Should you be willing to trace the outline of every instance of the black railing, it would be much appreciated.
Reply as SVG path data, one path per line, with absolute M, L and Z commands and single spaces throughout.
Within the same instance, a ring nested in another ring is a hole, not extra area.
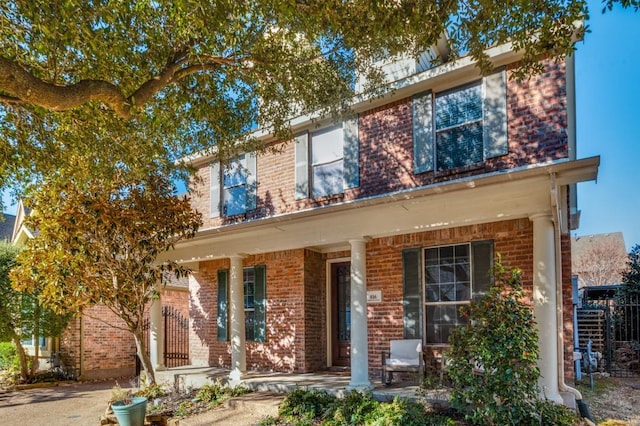
M 162 310 L 163 322 L 163 335 L 164 339 L 163 356 L 164 365 L 169 368 L 172 367 L 177 367 L 189 364 L 189 319 L 182 315 L 178 309 L 170 306 L 163 306 Z M 150 322 L 145 318 L 143 327 L 144 329 L 144 343 L 147 353 L 149 353 L 150 343 Z

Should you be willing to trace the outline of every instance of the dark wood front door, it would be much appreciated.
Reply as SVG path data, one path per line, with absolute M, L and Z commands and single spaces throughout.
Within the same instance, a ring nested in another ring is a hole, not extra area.
M 332 353 L 333 357 L 332 361 L 332 365 L 337 366 L 350 367 L 350 361 L 350 274 L 350 262 L 343 262 L 331 264 L 331 283 L 332 305 Z

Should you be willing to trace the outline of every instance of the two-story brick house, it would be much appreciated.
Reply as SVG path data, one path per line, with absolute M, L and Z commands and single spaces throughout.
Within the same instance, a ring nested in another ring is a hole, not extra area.
M 349 366 L 352 388 L 369 387 L 380 368 L 381 351 L 388 349 L 390 339 L 421 338 L 427 351 L 438 352 L 446 345 L 451 330 L 462 322 L 457 308 L 481 294 L 489 284 L 487 272 L 499 252 L 505 265 L 522 268 L 525 286 L 532 296 L 540 337 L 540 363 L 544 396 L 558 402 L 572 364 L 570 252 L 569 230 L 576 225 L 575 183 L 596 178 L 599 158 L 576 160 L 573 62 L 545 62 L 545 72 L 520 83 L 510 78 L 519 56 L 506 46 L 489 50 L 496 72 L 483 77 L 468 57 L 429 69 L 409 60 L 396 63 L 388 96 L 353 103 L 354 115 L 341 123 L 311 121 L 307 116 L 293 122 L 296 137 L 292 141 L 264 140 L 279 147 L 278 153 L 246 153 L 223 165 L 204 155 L 193 160 L 200 181 L 193 206 L 204 214 L 204 225 L 193 240 L 180 244 L 170 256 L 190 265 L 194 272 L 190 278 L 191 360 L 193 365 L 230 367 L 232 378 L 239 378 L 246 369 L 311 372 L 334 366 Z

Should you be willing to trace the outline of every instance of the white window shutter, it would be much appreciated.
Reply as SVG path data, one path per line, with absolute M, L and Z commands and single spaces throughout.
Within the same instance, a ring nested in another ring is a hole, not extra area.
M 246 210 L 252 210 L 256 209 L 257 205 L 257 157 L 255 152 L 246 154 L 246 167 L 247 171 L 246 182 Z
M 308 131 L 304 133 L 296 136 L 294 141 L 295 145 L 295 198 L 296 200 L 308 198 L 309 194 L 309 151 L 308 146 L 309 136 Z
M 483 80 L 483 129 L 484 151 L 485 159 L 501 156 L 508 153 L 507 122 L 506 85 L 506 73 L 503 69 L 502 71 L 486 76 Z
M 210 164 L 210 217 L 219 217 L 220 215 L 221 188 L 220 177 L 220 162 L 214 162 Z
M 421 173 L 434 170 L 434 144 L 432 110 L 432 92 L 427 92 L 413 97 L 412 102 L 413 124 L 414 162 L 414 173 Z
M 343 179 L 344 189 L 359 187 L 359 146 L 358 123 L 358 116 L 347 120 L 343 124 L 344 139 L 343 156 Z

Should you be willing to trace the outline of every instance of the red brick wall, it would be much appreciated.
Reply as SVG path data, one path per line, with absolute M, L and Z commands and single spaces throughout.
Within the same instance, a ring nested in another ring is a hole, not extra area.
M 325 254 L 301 249 L 247 257 L 244 266 L 267 265 L 267 343 L 247 342 L 247 369 L 304 372 L 322 370 L 326 365 L 327 338 L 326 319 L 326 260 L 349 257 L 349 250 Z M 382 302 L 368 305 L 369 349 L 369 365 L 372 374 L 378 374 L 381 351 L 388 350 L 388 340 L 402 338 L 403 333 L 402 312 L 403 308 L 402 253 L 404 249 L 454 244 L 487 239 L 493 240 L 495 253 L 501 253 L 504 266 L 521 268 L 524 288 L 531 293 L 533 280 L 533 224 L 527 218 L 487 224 L 467 226 L 375 239 L 367 244 L 367 289 L 382 291 Z M 193 295 L 191 308 L 192 330 L 191 350 L 193 359 L 198 352 L 201 365 L 230 366 L 229 342 L 216 342 L 216 326 L 217 270 L 229 267 L 228 261 L 202 262 L 197 278 L 198 286 L 192 286 Z M 563 291 L 565 307 L 566 354 L 570 355 L 572 349 L 570 315 L 571 305 L 570 262 L 566 260 L 563 264 Z M 569 242 L 568 236 L 563 236 L 562 245 L 563 256 L 568 256 Z M 196 294 L 200 304 L 194 304 Z M 566 367 L 571 367 L 569 357 Z
M 402 253 L 403 249 L 462 243 L 477 240 L 493 239 L 495 253 L 501 253 L 504 266 L 519 267 L 523 273 L 523 285 L 530 292 L 532 288 L 532 273 L 533 261 L 532 257 L 533 241 L 532 234 L 533 230 L 532 223 L 527 219 L 516 220 L 480 225 L 467 226 L 385 238 L 375 239 L 367 244 L 367 290 L 382 290 L 382 303 L 368 305 L 369 346 L 369 359 L 370 371 L 377 375 L 379 371 L 381 352 L 388 349 L 389 340 L 403 338 L 402 315 L 403 311 L 402 266 Z
M 97 379 L 130 376 L 135 373 L 135 357 L 136 349 L 133 337 L 124 327 L 124 323 L 104 305 L 98 305 L 85 310 L 81 320 L 77 318 L 73 319 L 61 337 L 60 346 L 61 351 L 68 353 L 65 363 L 72 364 L 81 374 L 83 379 Z M 183 315 L 188 315 L 189 294 L 187 290 L 175 289 L 169 289 L 162 292 L 162 305 L 177 307 Z
M 294 200 L 295 151 L 293 142 L 276 144 L 279 152 L 268 152 L 257 157 L 258 196 L 257 209 L 231 218 L 210 218 L 210 172 L 208 164 L 201 166 L 197 173 L 200 183 L 194 186 L 199 194 L 193 197 L 193 207 L 204 214 L 203 229 L 246 220 L 272 216 L 317 206 L 404 190 L 459 178 L 568 157 L 565 74 L 565 64 L 548 62 L 544 73 L 522 82 L 508 80 L 507 93 L 509 154 L 491 159 L 483 163 L 444 171 L 413 174 L 412 98 L 406 98 L 359 114 L 360 164 L 360 186 L 338 195 L 317 199 Z M 506 72 L 509 79 L 512 74 L 512 65 Z

